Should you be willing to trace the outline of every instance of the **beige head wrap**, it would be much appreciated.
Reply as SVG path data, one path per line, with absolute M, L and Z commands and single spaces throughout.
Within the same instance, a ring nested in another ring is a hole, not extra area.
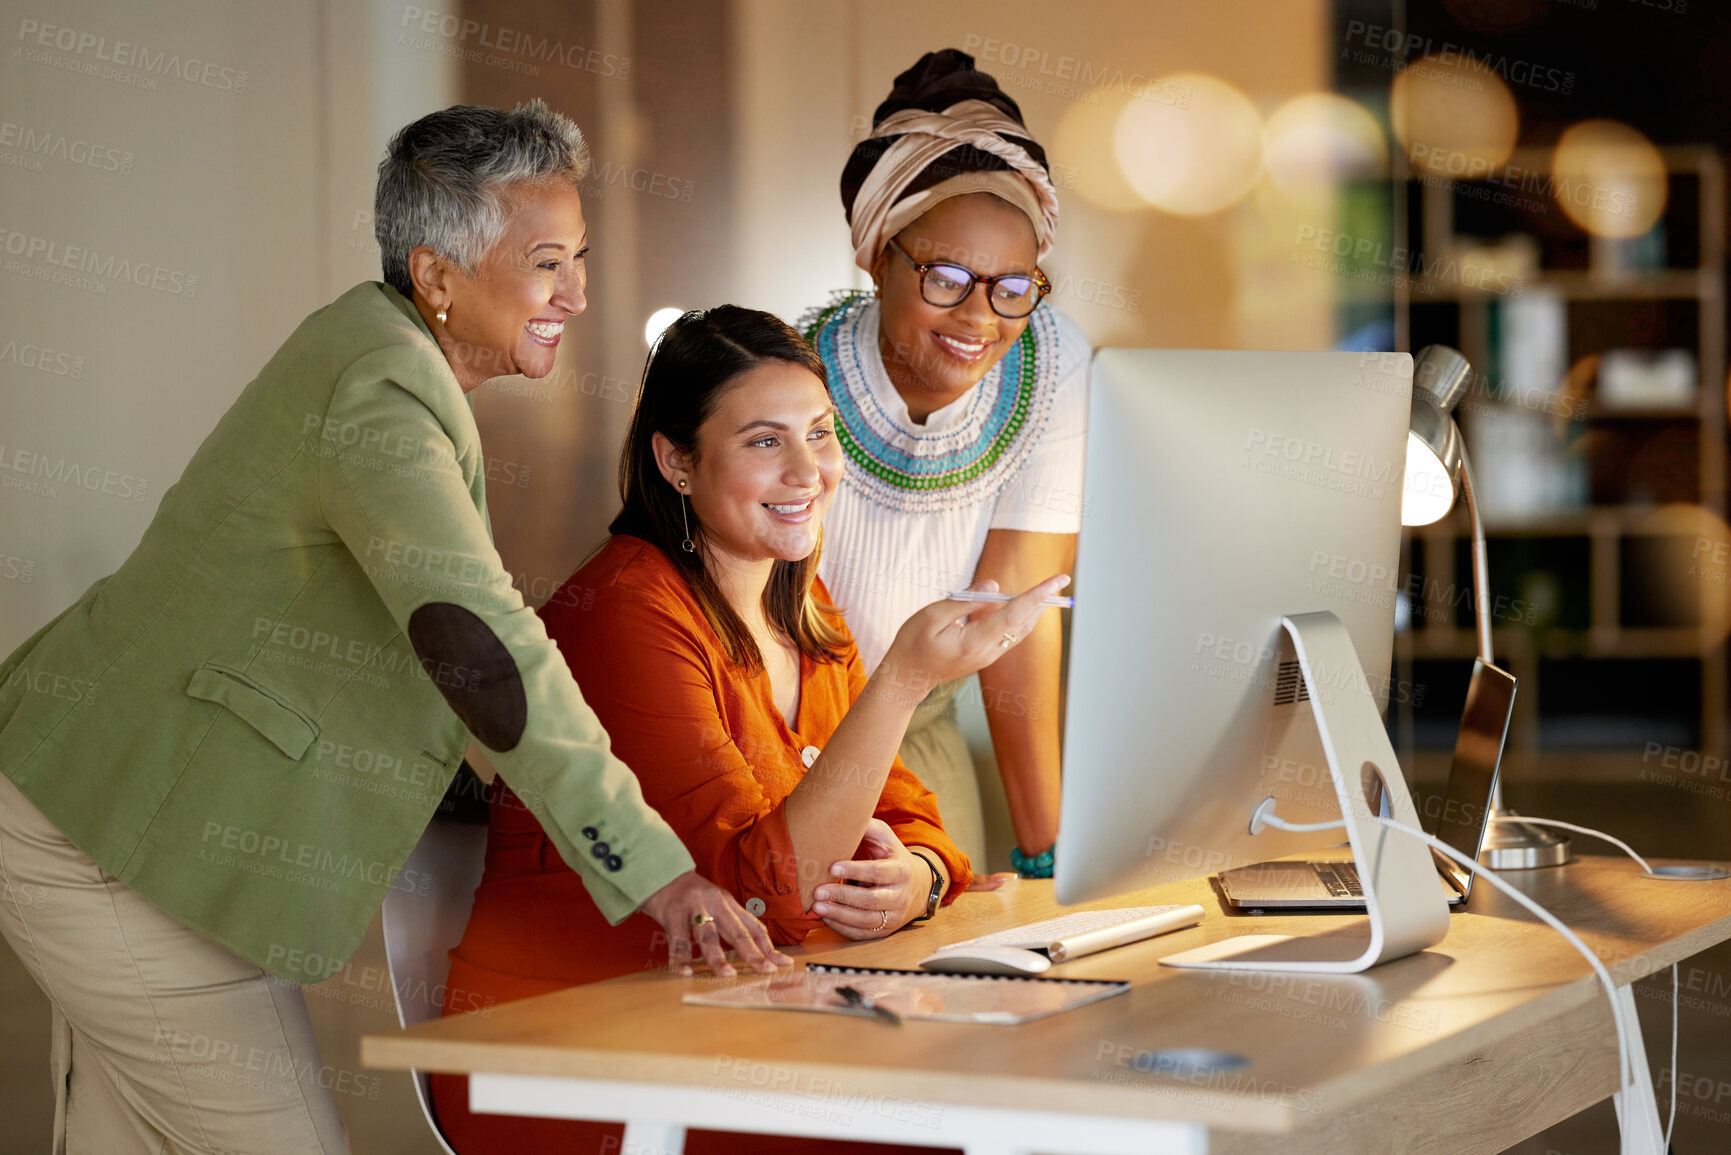
M 852 234 L 856 264 L 867 272 L 889 239 L 942 200 L 975 192 L 989 192 L 1022 210 L 1034 226 L 1040 260 L 1051 251 L 1058 215 L 1057 196 L 1045 168 L 1020 146 L 1005 136 L 1026 137 L 1028 129 L 983 100 L 961 100 L 940 113 L 909 109 L 885 118 L 874 130 L 872 138 L 901 137 L 886 149 L 861 185 L 852 207 Z M 1011 166 L 1012 171 L 979 171 L 960 174 L 900 200 L 902 192 L 925 170 L 946 153 L 964 143 L 996 156 Z

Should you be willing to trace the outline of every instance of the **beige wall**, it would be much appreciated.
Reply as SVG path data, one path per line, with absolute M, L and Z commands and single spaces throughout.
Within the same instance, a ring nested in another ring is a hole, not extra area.
M 6 63 L 0 76 L 0 370 L 0 479 L 14 487 L 0 489 L 0 650 L 8 649 L 124 559 L 202 437 L 298 320 L 353 282 L 379 275 L 369 227 L 351 228 L 371 204 L 373 170 L 388 132 L 416 114 L 449 103 L 452 89 L 446 58 L 390 44 L 401 5 L 233 0 L 146 6 L 121 0 L 2 0 Z M 49 372 L 27 365 L 47 349 Z

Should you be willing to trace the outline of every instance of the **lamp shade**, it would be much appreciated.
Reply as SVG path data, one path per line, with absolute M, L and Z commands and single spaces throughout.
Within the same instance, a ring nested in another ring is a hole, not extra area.
M 1442 518 L 1453 506 L 1461 488 L 1462 438 L 1451 413 L 1467 390 L 1471 379 L 1470 365 L 1458 350 L 1433 344 L 1422 349 L 1414 358 L 1413 388 L 1402 501 L 1402 524 L 1409 527 L 1428 525 Z
M 1495 667 L 1492 617 L 1489 606 L 1489 561 L 1478 497 L 1478 487 L 1453 413 L 1472 383 L 1472 370 L 1462 354 L 1448 346 L 1426 346 L 1415 355 L 1402 520 L 1407 527 L 1430 524 L 1446 514 L 1459 496 L 1464 499 L 1470 530 L 1473 600 L 1478 652 L 1462 734 L 1456 748 L 1456 758 L 1475 735 L 1467 733 L 1469 723 L 1505 735 L 1513 708 L 1514 678 Z M 1568 841 L 1539 826 L 1524 823 L 1503 807 L 1500 780 L 1494 772 L 1489 824 L 1482 846 L 1484 861 L 1495 869 L 1524 869 L 1565 864 L 1570 858 Z M 1501 690 L 1495 706 L 1480 700 L 1488 715 L 1474 720 L 1475 699 L 1493 674 Z M 1501 759 L 1500 751 L 1489 763 L 1493 768 Z

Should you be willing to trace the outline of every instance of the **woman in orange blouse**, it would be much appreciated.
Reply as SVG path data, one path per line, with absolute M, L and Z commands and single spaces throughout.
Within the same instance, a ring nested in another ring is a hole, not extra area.
M 940 601 L 910 618 L 869 681 L 846 628 L 816 576 L 822 521 L 843 469 L 822 361 L 795 331 L 767 313 L 726 306 L 684 315 L 661 337 L 651 358 L 620 466 L 624 508 L 610 527 L 614 535 L 541 610 L 544 620 L 619 754 L 639 775 L 645 797 L 685 840 L 701 872 L 762 918 L 777 943 L 794 945 L 820 924 L 854 940 L 882 937 L 923 916 L 934 884 L 949 902 L 971 882 L 969 863 L 943 831 L 933 797 L 895 755 L 913 710 L 932 685 L 977 671 L 1030 632 L 1045 598 L 1069 580 L 1055 576 L 1002 607 Z M 448 982 L 447 1013 L 669 964 L 665 934 L 644 915 L 610 927 L 532 816 L 506 787 L 496 782 L 485 874 Z M 623 1128 L 610 1124 L 469 1115 L 464 1077 L 434 1076 L 434 1099 L 441 1127 L 460 1155 L 540 1151 L 618 1153 Z M 864 1145 L 691 1132 L 688 1152 L 859 1151 Z M 604 827 L 584 830 L 596 857 L 610 854 Z

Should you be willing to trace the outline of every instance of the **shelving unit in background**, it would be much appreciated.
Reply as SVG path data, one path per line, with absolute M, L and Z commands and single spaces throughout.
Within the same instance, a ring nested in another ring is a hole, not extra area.
M 1699 696 L 1691 728 L 1655 718 L 1642 737 L 1604 730 L 1595 746 L 1624 747 L 1625 756 L 1593 759 L 1573 750 L 1555 772 L 1577 778 L 1596 761 L 1626 776 L 1629 747 L 1638 753 L 1647 740 L 1687 745 L 1718 754 L 1726 753 L 1727 649 L 1721 630 L 1702 602 L 1703 582 L 1681 580 L 1694 548 L 1694 531 L 1672 520 L 1654 523 L 1659 501 L 1630 503 L 1630 495 L 1600 489 L 1585 508 L 1487 524 L 1494 595 L 1519 596 L 1522 561 L 1542 553 L 1583 563 L 1562 593 L 1578 610 L 1543 628 L 1505 620 L 1493 631 L 1498 662 L 1521 679 L 1509 745 L 1518 762 L 1544 777 L 1548 742 L 1541 718 L 1547 664 L 1558 662 L 1597 662 L 1610 683 L 1633 687 L 1664 662 L 1691 663 L 1698 671 Z M 1680 184 L 1691 181 L 1699 218 L 1695 266 L 1642 272 L 1542 267 L 1524 286 L 1560 294 L 1568 314 L 1568 364 L 1605 351 L 1611 338 L 1575 320 L 1591 307 L 1628 319 L 1656 305 L 1693 304 L 1697 394 L 1693 408 L 1608 409 L 1596 403 L 1596 381 L 1587 381 L 1586 431 L 1614 431 L 1626 441 L 1665 436 L 1680 445 L 1678 430 L 1692 427 L 1696 474 L 1691 492 L 1674 495 L 1723 521 L 1726 510 L 1725 190 L 1723 162 L 1709 146 L 1661 147 L 1674 203 Z M 1416 277 L 1396 289 L 1397 329 L 1416 348 L 1435 339 L 1456 345 L 1477 369 L 1492 366 L 1491 321 L 1495 293 L 1453 280 Z M 1447 519 L 1414 532 L 1411 572 L 1429 589 L 1456 590 L 1470 586 L 1466 512 L 1458 507 Z M 1419 206 L 1411 250 L 1447 255 L 1486 238 L 1456 231 L 1456 184 L 1414 174 Z M 1463 604 L 1442 622 L 1431 620 L 1397 635 L 1397 659 L 1469 659 L 1477 652 L 1470 606 Z M 1673 564 L 1676 588 L 1693 592 L 1695 606 L 1641 605 L 1645 571 Z M 1446 302 L 1459 310 L 1454 339 L 1415 333 L 1415 306 Z M 1508 163 L 1532 174 L 1548 171 L 1549 151 L 1519 150 Z M 1468 447 L 1482 480 L 1486 467 L 1467 429 Z M 1668 549 L 1678 556 L 1669 563 L 1639 559 Z M 1519 231 L 1520 217 L 1511 213 L 1509 232 Z

